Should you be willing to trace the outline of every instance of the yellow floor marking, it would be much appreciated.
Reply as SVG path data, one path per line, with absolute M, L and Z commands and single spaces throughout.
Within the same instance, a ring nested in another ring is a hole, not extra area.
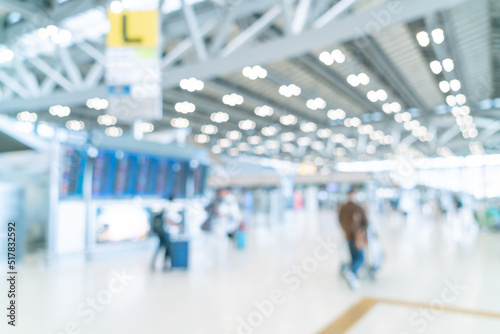
M 369 311 L 378 303 L 378 301 L 370 298 L 365 298 L 358 303 L 352 307 L 339 318 L 332 324 L 327 328 L 319 334 L 341 334 L 346 332 Z
M 327 328 L 320 332 L 320 334 L 341 334 L 345 333 L 367 313 L 376 305 L 380 303 L 414 308 L 422 308 L 426 309 L 431 308 L 430 304 L 415 302 L 403 301 L 388 299 L 379 299 L 365 298 L 353 306 Z M 452 307 L 445 307 L 443 308 L 436 308 L 445 312 L 458 313 L 476 316 L 495 318 L 500 319 L 500 314 L 491 312 L 470 310 Z
M 381 303 L 396 305 L 409 307 L 416 308 L 434 308 L 437 310 L 443 310 L 444 312 L 448 312 L 465 314 L 477 316 L 496 318 L 500 318 L 500 314 L 484 311 L 477 311 L 468 309 L 464 309 L 452 307 L 446 307 L 442 308 L 438 307 L 432 307 L 428 304 L 415 302 L 411 302 L 395 300 L 387 299 L 376 299 Z

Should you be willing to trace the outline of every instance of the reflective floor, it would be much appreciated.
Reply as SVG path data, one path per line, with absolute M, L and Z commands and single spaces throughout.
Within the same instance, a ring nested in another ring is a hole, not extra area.
M 96 261 L 83 265 L 45 267 L 33 260 L 21 270 L 19 325 L 17 333 L 108 333 L 243 334 L 258 333 L 315 334 L 324 330 L 351 307 L 364 298 L 399 301 L 401 305 L 379 302 L 347 330 L 348 334 L 392 333 L 397 334 L 430 333 L 500 333 L 500 291 L 498 287 L 500 244 L 500 235 L 481 232 L 474 237 L 442 219 L 435 221 L 423 216 L 412 216 L 406 221 L 396 213 L 371 218 L 387 253 L 386 263 L 375 281 L 363 279 L 361 288 L 353 293 L 339 275 L 339 265 L 347 256 L 335 212 L 328 210 L 318 212 L 290 211 L 284 214 L 283 221 L 274 223 L 265 215 L 254 215 L 250 225 L 247 249 L 242 251 L 229 244 L 225 250 L 211 236 L 199 235 L 192 240 L 190 271 L 152 272 L 149 267 L 153 249 Z M 449 309 L 473 310 L 489 314 L 477 315 L 454 312 Z M 410 303 L 417 303 L 425 307 L 416 307 Z

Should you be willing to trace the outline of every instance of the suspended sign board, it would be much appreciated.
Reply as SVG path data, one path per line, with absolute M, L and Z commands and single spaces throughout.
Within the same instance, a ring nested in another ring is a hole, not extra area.
M 153 120 L 162 118 L 162 93 L 160 59 L 160 18 L 158 10 L 151 11 L 124 11 L 120 13 L 107 12 L 111 27 L 107 37 L 106 64 L 106 82 L 108 89 L 109 106 L 107 110 L 108 114 L 115 116 L 120 120 L 132 123 L 136 120 Z

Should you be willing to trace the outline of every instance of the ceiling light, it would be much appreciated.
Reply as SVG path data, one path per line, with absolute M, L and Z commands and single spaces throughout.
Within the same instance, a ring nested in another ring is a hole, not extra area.
M 313 143 L 312 141 L 311 148 L 318 151 L 319 151 L 324 149 L 325 147 L 325 146 L 324 142 L 320 141 L 314 141 Z
M 14 52 L 12 50 L 8 49 L 0 49 L 0 64 L 5 63 L 7 63 L 13 60 L 14 56 Z
M 273 115 L 274 111 L 274 109 L 273 108 L 266 105 L 262 106 L 256 107 L 254 111 L 257 116 L 264 117 Z
M 392 104 L 391 102 L 391 108 L 392 112 L 397 113 L 401 111 L 402 109 L 401 105 L 397 102 L 393 102 Z
M 232 94 L 228 94 L 223 96 L 222 101 L 224 104 L 232 106 L 241 105 L 244 101 L 243 97 L 240 95 L 234 93 Z
M 453 60 L 448 58 L 448 59 L 443 60 L 443 67 L 446 72 L 451 72 L 454 68 L 454 62 Z
M 312 110 L 323 109 L 326 107 L 326 101 L 319 97 L 315 99 L 309 99 L 306 104 L 307 107 Z
M 446 97 L 446 101 L 448 105 L 452 107 L 456 105 L 457 104 L 457 100 L 455 96 L 451 95 L 450 95 Z
M 455 79 L 454 79 L 450 81 L 450 86 L 453 91 L 459 91 L 461 88 L 461 82 L 459 80 Z
M 351 86 L 355 87 L 359 86 L 360 83 L 358 77 L 356 75 L 352 74 L 347 77 L 347 81 Z
M 382 89 L 380 89 L 376 92 L 378 100 L 382 101 L 386 101 L 388 97 L 388 95 L 386 91 Z
M 463 105 L 466 104 L 467 100 L 466 96 L 463 94 L 458 94 L 456 97 L 456 101 L 459 105 Z
M 308 137 L 299 137 L 297 140 L 297 145 L 302 146 L 309 146 L 311 143 L 311 139 Z
M 284 142 L 289 142 L 295 139 L 295 134 L 292 132 L 286 132 L 281 134 L 281 140 Z
M 256 146 L 254 149 L 254 153 L 258 155 L 261 155 L 265 153 L 266 152 L 265 147 L 261 145 L 262 146 Z
M 373 132 L 374 130 L 373 126 L 369 124 L 365 124 L 367 125 L 363 125 L 358 128 L 358 132 L 361 134 L 369 134 Z
M 302 123 L 300 126 L 300 128 L 302 131 L 307 133 L 316 131 L 317 127 L 317 125 L 315 123 L 311 122 L 305 122 L 307 123 Z
M 145 133 L 150 133 L 154 131 L 154 125 L 152 123 L 144 122 L 143 122 L 141 126 L 142 127 L 142 131 Z
M 321 62 L 328 66 L 332 65 L 334 62 L 334 60 L 330 52 L 325 51 L 320 54 L 319 59 Z
M 264 127 L 261 131 L 261 133 L 265 136 L 269 137 L 273 136 L 277 134 L 277 130 L 276 128 L 272 126 L 267 126 L 269 127 Z
M 357 127 L 361 125 L 361 120 L 359 118 L 355 117 L 354 116 L 351 120 L 351 126 L 353 127 Z
M 344 144 L 345 146 L 350 148 L 355 147 L 357 142 L 356 139 L 352 138 L 348 139 L 344 142 Z
M 379 99 L 377 94 L 378 93 L 372 90 L 367 93 L 367 98 L 372 102 L 377 102 Z
M 383 143 L 381 144 L 388 145 L 389 145 L 393 143 L 393 137 L 390 135 L 385 135 L 382 140 Z
M 192 77 L 188 79 L 183 79 L 180 81 L 180 85 L 181 89 L 186 90 L 190 92 L 200 91 L 203 90 L 204 86 L 204 82 L 193 77 Z
M 195 142 L 199 143 L 200 144 L 205 144 L 209 142 L 210 141 L 210 137 L 208 135 L 204 134 L 199 134 L 194 137 Z
M 279 149 L 280 145 L 279 141 L 275 140 L 267 140 L 265 144 L 265 147 L 270 150 Z
M 298 120 L 297 117 L 291 114 L 287 115 L 284 115 L 280 117 L 280 121 L 283 125 L 287 126 L 296 124 Z
M 279 93 L 285 97 L 298 96 L 301 94 L 301 88 L 293 84 L 290 85 L 286 86 L 287 85 L 282 85 L 279 89 Z
M 336 143 L 340 143 L 344 141 L 345 139 L 345 135 L 341 134 L 334 134 L 331 138 L 332 141 Z
M 194 104 L 186 101 L 182 102 L 179 102 L 175 104 L 175 109 L 177 112 L 185 114 L 194 112 L 196 108 Z
M 228 148 L 232 146 L 232 141 L 226 138 L 222 138 L 217 141 L 217 145 L 218 145 L 223 148 Z
M 262 142 L 262 138 L 258 136 L 249 136 L 247 140 L 249 144 L 253 145 L 257 145 L 261 143 Z
M 295 148 L 296 147 L 292 144 L 290 143 L 286 143 L 281 145 L 281 150 L 286 153 L 289 152 L 293 152 Z
M 450 90 L 450 83 L 446 81 L 441 81 L 439 84 L 439 86 L 440 90 L 444 93 L 448 93 Z
M 346 153 L 346 149 L 342 147 L 339 147 L 335 149 L 334 154 L 336 156 L 345 156 L 347 152 Z
M 259 78 L 263 79 L 267 77 L 267 70 L 258 65 L 251 67 L 248 66 L 243 69 L 242 72 L 243 75 L 251 80 L 255 80 Z
M 368 144 L 370 145 L 367 145 L 366 149 L 366 153 L 369 154 L 375 154 L 376 152 L 376 146 L 372 144 Z
M 344 119 L 346 116 L 346 112 L 341 109 L 330 109 L 327 114 L 328 118 L 332 119 L 333 120 L 337 120 Z
M 234 130 L 233 131 L 229 131 L 226 133 L 226 137 L 231 140 L 236 141 L 241 139 L 242 137 L 242 133 L 240 131 Z
M 102 110 L 107 108 L 109 104 L 107 100 L 105 99 L 96 98 L 92 98 L 87 100 L 86 105 L 89 109 Z
M 403 121 L 402 114 L 398 113 L 399 114 L 395 114 L 394 117 L 395 121 L 399 123 L 402 123 Z
M 326 128 L 327 129 L 321 129 L 317 130 L 317 136 L 320 138 L 324 138 L 322 139 L 328 138 L 330 137 L 332 132 L 331 130 Z
M 441 44 L 444 40 L 445 38 L 444 33 L 442 29 L 436 29 L 432 31 L 432 35 L 433 39 L 436 44 Z
M 76 120 L 71 120 L 66 122 L 66 127 L 70 130 L 76 131 L 80 131 L 84 129 L 85 125 L 84 122 Z
M 221 151 L 223 151 L 221 147 L 217 145 L 215 145 L 212 148 L 212 152 L 215 154 L 219 154 L 223 152 Z
M 230 156 L 238 156 L 239 154 L 239 150 L 236 148 L 232 148 L 228 150 L 227 154 Z
M 119 137 L 123 134 L 123 130 L 121 128 L 113 126 L 114 127 L 109 127 L 105 129 L 105 134 L 108 136 L 115 137 Z
M 115 116 L 109 115 L 100 115 L 99 117 L 98 115 L 97 121 L 100 125 L 109 126 L 114 125 L 117 123 L 117 119 Z
M 470 113 L 470 108 L 467 106 L 463 106 L 461 107 L 460 108 L 461 114 L 465 116 L 465 115 L 469 115 Z
M 204 124 L 201 128 L 201 132 L 205 133 L 203 134 L 211 135 L 215 134 L 218 132 L 218 128 L 215 125 L 209 124 L 205 125 Z
M 364 85 L 365 86 L 369 84 L 370 80 L 369 76 L 365 73 L 359 73 L 357 77 L 360 84 Z
M 383 111 L 388 114 L 390 114 L 392 112 L 392 108 L 390 103 L 385 103 L 382 107 Z
M 442 72 L 443 68 L 440 62 L 436 60 L 434 62 L 433 60 L 430 64 L 431 71 L 435 74 L 438 74 Z
M 404 121 L 404 126 L 405 130 L 410 131 L 412 130 L 411 123 L 412 122 L 407 121 L 405 123 Z
M 112 1 L 110 5 L 110 9 L 113 13 L 117 14 L 123 11 L 124 8 L 123 7 L 122 3 L 119 1 Z
M 242 142 L 238 144 L 237 147 L 239 151 L 246 151 L 250 148 L 249 147 L 248 143 L 244 142 Z
M 239 128 L 243 130 L 251 130 L 255 128 L 256 127 L 256 123 L 253 121 L 249 119 L 245 120 L 243 120 L 238 123 Z
M 171 123 L 172 127 L 179 128 L 187 128 L 189 125 L 189 120 L 185 118 L 173 118 L 170 123 Z
M 425 47 L 429 45 L 430 43 L 430 39 L 428 33 L 424 31 L 420 31 L 416 36 L 418 42 L 420 46 Z
M 337 49 L 332 51 L 331 55 L 334 61 L 338 63 L 343 63 L 346 59 L 346 57 L 341 50 Z
M 42 123 L 37 126 L 36 131 L 39 136 L 47 138 L 52 138 L 54 135 L 54 128 L 51 127 L 51 126 Z
M 402 120 L 405 122 L 410 121 L 412 119 L 412 115 L 408 112 L 405 112 L 401 114 L 402 116 Z
M 54 105 L 49 108 L 49 113 L 54 116 L 63 117 L 69 116 L 69 115 L 71 111 L 69 107 L 65 106 L 58 105 Z
M 24 112 L 19 112 L 17 115 L 17 119 L 20 121 L 24 122 L 28 122 L 35 123 L 38 117 L 36 113 L 32 113 L 28 111 L 22 111 Z
M 228 121 L 229 120 L 229 116 L 227 113 L 220 111 L 218 112 L 213 113 L 210 115 L 210 119 L 214 122 L 219 123 L 223 123 Z

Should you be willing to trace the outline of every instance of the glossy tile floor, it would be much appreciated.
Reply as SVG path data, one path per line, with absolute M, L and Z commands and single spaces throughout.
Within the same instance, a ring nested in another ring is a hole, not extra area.
M 335 213 L 325 210 L 315 213 L 313 211 L 286 212 L 282 222 L 270 224 L 270 218 L 264 215 L 254 215 L 247 250 L 238 251 L 230 244 L 223 257 L 210 236 L 194 237 L 191 247 L 191 267 L 189 271 L 152 272 L 149 267 L 152 250 L 97 260 L 85 265 L 43 266 L 27 262 L 21 272 L 18 327 L 6 333 L 47 334 L 88 333 L 147 333 L 147 334 L 317 334 L 364 297 L 392 299 L 430 305 L 443 300 L 443 291 L 453 284 L 457 287 L 453 295 L 444 291 L 444 307 L 487 311 L 500 314 L 500 234 L 479 233 L 477 238 L 462 238 L 444 221 L 434 221 L 424 217 L 410 217 L 408 222 L 393 214 L 372 218 L 387 253 L 386 262 L 376 281 L 364 281 L 359 291 L 352 292 L 338 275 L 339 264 L 346 255 Z M 500 319 L 443 312 L 425 321 L 425 329 L 418 309 L 379 303 L 348 331 L 349 334 L 500 333 Z M 115 277 L 122 271 L 133 278 Z

